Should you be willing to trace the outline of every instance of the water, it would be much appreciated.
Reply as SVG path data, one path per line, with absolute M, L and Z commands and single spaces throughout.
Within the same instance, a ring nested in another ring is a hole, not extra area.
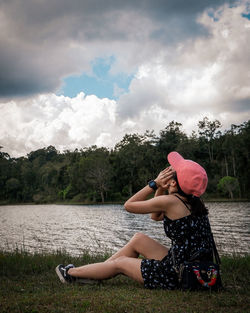
M 164 234 L 162 222 L 156 222 L 151 220 L 148 215 L 138 215 L 129 213 L 125 211 L 122 205 L 17 205 L 15 206 L 0 206 L 0 249 L 6 250 L 21 249 L 31 252 L 46 252 L 51 251 L 64 250 L 73 255 L 79 255 L 88 249 L 91 253 L 106 252 L 112 252 L 116 251 L 120 248 L 137 232 L 142 232 L 168 246 L 170 245 L 170 241 Z M 250 253 L 249 238 L 250 240 L 250 203 L 207 203 L 211 225 L 218 248 L 219 252 L 223 254 L 228 254 L 237 253 L 241 254 Z

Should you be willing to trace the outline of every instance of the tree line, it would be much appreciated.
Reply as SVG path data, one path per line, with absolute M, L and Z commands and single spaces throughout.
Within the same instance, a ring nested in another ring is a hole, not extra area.
M 55 147 L 50 146 L 31 152 L 23 157 L 13 158 L 1 148 L 0 155 L 0 203 L 48 203 L 61 201 L 89 203 L 123 201 L 147 184 L 149 180 L 155 178 L 159 171 L 167 166 L 166 155 L 172 151 L 177 151 L 187 159 L 191 159 L 202 165 L 207 171 L 209 180 L 207 190 L 203 198 L 216 198 L 220 197 L 239 198 L 250 198 L 250 171 L 249 162 L 250 140 L 250 120 L 239 125 L 234 125 L 228 130 L 221 132 L 221 123 L 217 120 L 211 121 L 206 117 L 198 123 L 198 132 L 194 132 L 188 136 L 182 129 L 182 124 L 174 121 L 170 122 L 157 136 L 153 131 L 146 131 L 143 135 L 137 134 L 126 134 L 120 142 L 112 149 L 94 146 L 86 147 L 72 151 L 67 150 L 62 152 L 57 151 Z

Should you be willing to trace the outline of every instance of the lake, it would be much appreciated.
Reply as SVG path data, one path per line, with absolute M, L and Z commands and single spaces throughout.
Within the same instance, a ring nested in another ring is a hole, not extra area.
M 63 250 L 75 256 L 80 255 L 87 250 L 92 253 L 105 252 L 112 252 L 116 251 L 120 248 L 137 232 L 142 232 L 168 246 L 170 245 L 170 240 L 165 237 L 162 222 L 156 222 L 151 220 L 148 215 L 138 215 L 129 213 L 125 211 L 122 205 L 13 205 L 11 206 L 0 206 L 0 249 L 10 251 L 17 248 L 30 252 L 54 252 L 58 250 Z M 212 202 L 206 204 L 209 210 L 209 217 L 214 236 L 218 249 L 221 254 L 231 254 L 235 253 L 240 254 L 250 253 L 250 247 L 249 243 L 250 235 L 250 202 L 232 203 L 226 202 L 220 203 Z

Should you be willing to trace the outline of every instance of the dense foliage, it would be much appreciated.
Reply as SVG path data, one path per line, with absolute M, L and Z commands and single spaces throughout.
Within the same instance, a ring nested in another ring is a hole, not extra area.
M 240 125 L 232 125 L 230 130 L 220 132 L 221 124 L 218 120 L 212 121 L 205 117 L 198 125 L 199 130 L 197 135 L 194 131 L 191 136 L 187 136 L 182 130 L 182 124 L 173 121 L 163 129 L 157 137 L 153 131 L 146 131 L 144 135 L 134 134 L 128 134 L 111 150 L 94 146 L 73 151 L 59 152 L 52 146 L 30 152 L 26 157 L 12 158 L 5 152 L 0 152 L 0 199 L 1 203 L 20 202 L 34 202 L 38 203 L 59 201 L 88 202 L 120 201 L 125 199 L 142 187 L 151 179 L 155 177 L 160 170 L 167 166 L 166 155 L 170 152 L 175 150 L 182 154 L 185 158 L 194 160 L 204 166 L 208 173 L 209 183 L 205 197 L 219 197 L 224 196 L 234 198 L 250 198 L 250 170 L 249 163 L 250 141 L 250 120 Z

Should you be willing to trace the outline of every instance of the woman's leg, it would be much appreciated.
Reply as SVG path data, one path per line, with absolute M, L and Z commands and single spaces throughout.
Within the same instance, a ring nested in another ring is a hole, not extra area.
M 138 258 L 139 254 L 146 258 L 151 259 L 161 260 L 162 258 L 168 254 L 168 249 L 164 246 L 159 243 L 146 235 L 141 233 L 136 233 L 127 244 L 112 256 L 108 259 L 105 261 L 108 262 L 114 260 L 119 257 L 124 256 L 135 258 Z
M 85 278 L 99 280 L 107 279 L 115 276 L 119 274 L 123 274 L 143 284 L 143 280 L 140 267 L 141 267 L 141 261 L 142 260 L 128 257 L 122 256 L 108 262 L 97 263 L 69 269 L 68 274 L 75 277 L 81 278 Z
M 115 276 L 119 274 L 123 274 L 139 282 L 143 283 L 143 280 L 141 272 L 141 259 L 137 259 L 140 254 L 146 258 L 160 260 L 169 253 L 167 248 L 151 238 L 141 233 L 136 233 L 132 238 L 125 246 L 107 260 L 101 263 L 90 264 L 83 266 L 69 269 L 68 274 L 75 277 L 92 279 L 99 280 L 107 279 Z

